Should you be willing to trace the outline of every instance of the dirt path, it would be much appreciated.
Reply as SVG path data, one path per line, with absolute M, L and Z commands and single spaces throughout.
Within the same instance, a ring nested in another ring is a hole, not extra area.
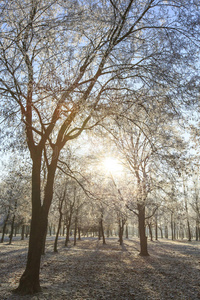
M 24 269 L 26 259 L 27 245 L 27 241 L 14 241 L 12 245 L 0 244 L 0 299 L 20 300 L 27 299 L 44 299 L 53 300 L 57 299 L 70 300 L 76 299 L 83 300 L 96 300 L 104 299 L 108 300 L 133 299 L 140 300 L 155 299 L 159 300 L 180 299 L 200 299 L 200 243 L 196 242 L 174 242 L 166 240 L 153 242 L 149 242 L 149 257 L 140 257 L 138 239 L 125 240 L 122 247 L 118 245 L 117 239 L 107 239 L 107 245 L 103 245 L 96 239 L 89 238 L 78 242 L 76 247 L 70 245 L 69 249 L 64 247 L 64 240 L 60 240 L 57 254 L 53 254 L 53 241 L 47 240 L 46 255 L 42 258 L 41 279 L 41 284 L 43 288 L 43 292 L 33 296 L 20 296 L 12 295 L 10 291 L 17 287 L 20 276 Z

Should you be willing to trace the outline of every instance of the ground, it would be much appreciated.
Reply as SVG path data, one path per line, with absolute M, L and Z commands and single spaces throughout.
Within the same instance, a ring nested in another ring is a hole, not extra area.
M 139 242 L 138 238 L 124 239 L 124 246 L 120 246 L 116 238 L 109 238 L 106 245 L 94 238 L 85 238 L 77 242 L 77 246 L 74 247 L 72 241 L 68 248 L 64 247 L 64 239 L 60 238 L 58 246 L 59 253 L 53 253 L 53 238 L 48 238 L 46 246 L 46 255 L 42 257 L 41 272 L 41 285 L 44 291 L 36 295 L 28 296 L 17 296 L 12 294 L 11 290 L 17 287 L 19 279 L 25 267 L 28 240 L 22 241 L 17 238 L 10 246 L 7 242 L 0 244 L 0 299 L 21 300 L 30 299 L 34 300 L 41 299 L 54 300 L 58 299 L 71 300 L 98 300 L 102 299 L 109 300 L 130 300 L 134 299 L 139 300 L 155 299 L 159 300 L 180 299 L 200 299 L 200 242 L 195 242 L 163 240 L 148 242 L 150 257 L 143 257 L 139 256 Z

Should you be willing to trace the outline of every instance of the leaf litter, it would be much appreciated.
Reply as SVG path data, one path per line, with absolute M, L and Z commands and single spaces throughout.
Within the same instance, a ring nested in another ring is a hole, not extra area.
M 143 257 L 139 256 L 139 241 L 137 238 L 129 239 L 125 239 L 123 246 L 119 245 L 117 238 L 110 238 L 106 240 L 106 245 L 94 238 L 85 238 L 80 241 L 78 241 L 76 247 L 71 240 L 68 247 L 64 247 L 64 239 L 60 237 L 58 245 L 58 253 L 53 253 L 53 243 L 52 239 L 48 239 L 46 245 L 46 254 L 42 256 L 40 280 L 42 288 L 42 292 L 34 295 L 26 296 L 19 296 L 11 294 L 11 290 L 17 288 L 20 277 L 24 270 L 26 261 L 28 240 L 22 241 L 16 239 L 11 246 L 6 243 L 0 244 L 0 299 L 5 300 L 38 300 L 53 300 L 57 299 L 72 300 L 104 300 L 130 300 L 134 299 L 143 300 L 151 299 L 160 300 L 178 299 L 183 300 L 200 299 L 200 244 L 196 242 L 162 240 L 158 241 L 148 242 L 150 257 Z

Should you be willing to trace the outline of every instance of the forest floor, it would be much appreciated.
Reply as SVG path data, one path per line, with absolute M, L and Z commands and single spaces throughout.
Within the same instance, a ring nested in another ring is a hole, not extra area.
M 17 237 L 10 246 L 7 242 L 0 244 L 0 299 L 5 300 L 23 300 L 27 299 L 38 300 L 58 300 L 97 300 L 103 299 L 110 300 L 128 300 L 136 299 L 140 300 L 155 299 L 159 300 L 180 299 L 200 299 L 200 243 L 194 241 L 190 242 L 184 241 L 172 241 L 164 239 L 158 241 L 148 242 L 150 257 L 143 257 L 139 256 L 139 240 L 136 238 L 124 240 L 124 245 L 120 246 L 116 238 L 110 238 L 106 240 L 107 244 L 103 246 L 101 241 L 93 238 L 85 238 L 78 242 L 75 247 L 71 241 L 68 248 L 64 247 L 64 239 L 60 238 L 58 245 L 58 253 L 53 253 L 53 241 L 51 238 L 47 239 L 46 248 L 46 255 L 42 256 L 41 271 L 41 284 L 43 292 L 30 296 L 19 296 L 11 294 L 11 290 L 18 286 L 19 279 L 24 269 L 26 260 L 28 240 L 20 241 Z

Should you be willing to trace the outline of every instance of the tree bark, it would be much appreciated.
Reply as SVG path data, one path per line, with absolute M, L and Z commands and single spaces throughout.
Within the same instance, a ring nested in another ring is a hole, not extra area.
M 140 244 L 140 255 L 143 256 L 149 256 L 149 254 L 147 248 L 147 239 L 145 231 L 145 206 L 140 204 L 138 204 L 138 216 L 139 226 Z
M 14 291 L 23 295 L 36 293 L 41 291 L 41 289 L 39 281 L 39 274 L 41 257 L 44 237 L 46 231 L 47 221 L 47 216 L 42 210 L 39 215 L 38 215 L 36 220 L 33 216 L 31 226 L 29 243 L 28 258 L 26 267 L 25 271 L 21 277 L 19 287 Z
M 40 178 L 41 160 L 40 156 L 38 160 L 33 160 L 32 175 L 32 214 L 30 234 L 29 243 L 28 256 L 27 261 L 26 268 L 22 276 L 21 275 L 19 286 L 12 292 L 24 295 L 29 294 L 33 294 L 41 291 L 39 279 L 39 274 L 43 243 L 48 223 L 48 213 L 50 205 L 53 195 L 53 182 L 54 178 L 55 170 L 51 171 L 50 177 L 48 178 L 45 190 L 44 204 L 41 207 L 40 188 Z

